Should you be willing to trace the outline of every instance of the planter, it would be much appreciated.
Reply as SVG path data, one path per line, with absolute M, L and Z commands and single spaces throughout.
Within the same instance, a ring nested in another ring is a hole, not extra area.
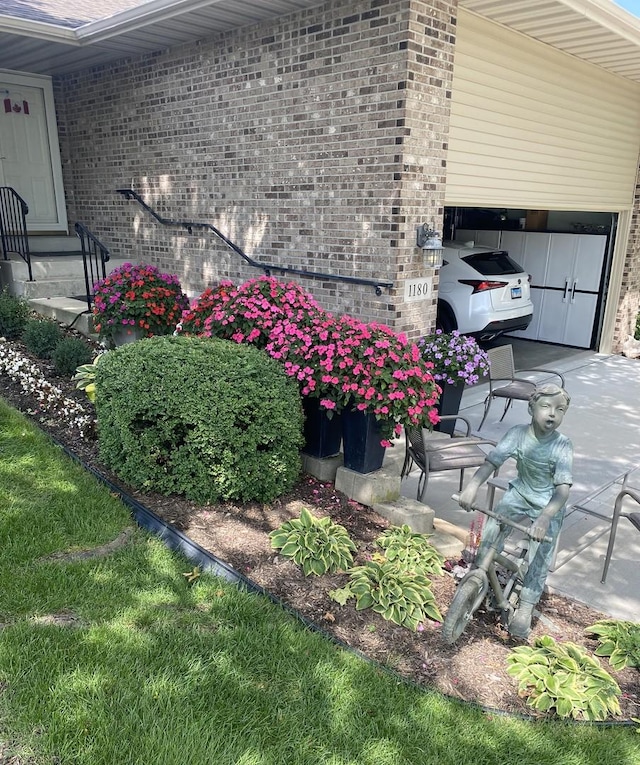
M 357 410 L 353 411 L 345 410 L 342 413 L 342 423 L 344 466 L 349 469 L 359 473 L 369 473 L 382 468 L 386 448 L 380 444 L 381 436 L 378 422 L 374 415 Z
M 144 330 L 139 327 L 130 325 L 127 327 L 123 326 L 113 331 L 111 338 L 114 347 L 117 347 L 134 342 L 143 338 L 144 336 Z
M 457 415 L 459 411 L 461 400 L 465 385 L 464 382 L 454 385 L 447 383 L 441 384 L 442 392 L 436 408 L 440 416 L 451 415 Z M 446 433 L 452 436 L 454 432 L 455 421 L 451 420 L 434 426 L 435 431 Z
M 303 432 L 306 446 L 302 449 L 303 453 L 316 458 L 327 458 L 339 454 L 342 438 L 342 431 L 341 414 L 332 413 L 331 417 L 325 408 L 321 407 L 318 399 L 303 397 L 302 402 L 305 419 Z

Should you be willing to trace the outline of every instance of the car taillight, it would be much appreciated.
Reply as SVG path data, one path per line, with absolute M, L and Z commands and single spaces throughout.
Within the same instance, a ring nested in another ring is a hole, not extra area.
M 507 287 L 509 282 L 481 280 L 459 280 L 460 283 L 471 286 L 473 289 L 472 294 L 489 290 Z

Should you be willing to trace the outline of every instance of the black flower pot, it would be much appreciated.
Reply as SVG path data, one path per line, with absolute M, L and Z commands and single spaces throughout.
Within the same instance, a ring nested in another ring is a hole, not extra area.
M 327 409 L 321 406 L 318 399 L 303 397 L 302 402 L 305 419 L 303 432 L 305 440 L 305 445 L 302 450 L 304 454 L 317 458 L 325 458 L 334 456 L 339 453 L 342 439 L 342 432 L 341 415 L 333 412 L 329 413 Z
M 369 473 L 382 468 L 385 452 L 385 447 L 381 445 L 381 435 L 378 421 L 374 415 L 357 410 L 353 411 L 346 410 L 342 411 L 342 423 L 344 466 L 356 472 L 363 473 Z
M 464 391 L 465 383 L 461 382 L 454 385 L 446 383 L 438 383 L 442 388 L 442 393 L 436 406 L 438 413 L 441 417 L 447 415 L 457 415 L 459 412 L 461 400 Z M 434 425 L 434 430 L 440 432 L 446 433 L 452 436 L 454 432 L 455 421 L 452 420 Z

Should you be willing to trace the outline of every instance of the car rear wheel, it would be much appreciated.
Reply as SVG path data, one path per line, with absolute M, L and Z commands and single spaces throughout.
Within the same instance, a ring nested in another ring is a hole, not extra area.
M 448 304 L 439 300 L 437 309 L 436 328 L 441 330 L 446 333 L 449 333 L 457 329 L 457 323 L 452 310 Z

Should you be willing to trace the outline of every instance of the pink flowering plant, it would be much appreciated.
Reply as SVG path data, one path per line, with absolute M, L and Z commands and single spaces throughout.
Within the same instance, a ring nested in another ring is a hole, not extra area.
M 313 298 L 294 283 L 285 284 L 271 277 L 261 277 L 236 287 L 227 281 L 205 292 L 182 317 L 180 331 L 205 336 L 221 337 L 240 343 L 253 343 L 281 362 L 286 373 L 298 382 L 302 396 L 316 398 L 329 413 L 349 408 L 372 413 L 379 421 L 383 445 L 388 446 L 392 437 L 400 432 L 402 426 L 411 424 L 429 427 L 439 421 L 435 406 L 439 392 L 428 362 L 423 358 L 418 347 L 386 326 L 374 323 L 367 324 L 348 316 L 336 317 L 322 309 Z
M 121 330 L 141 329 L 145 336 L 170 334 L 174 331 L 183 311 L 189 306 L 188 297 L 183 293 L 177 276 L 160 272 L 156 266 L 144 264 L 138 265 L 126 263 L 111 272 L 107 277 L 94 284 L 94 307 L 93 312 L 94 326 L 101 338 L 111 339 L 116 331 Z
M 428 427 L 438 422 L 439 418 L 434 408 L 439 392 L 428 365 L 422 358 L 417 346 L 384 325 L 373 323 L 367 324 L 348 316 L 337 318 L 327 313 L 305 328 L 284 322 L 274 329 L 270 343 L 265 347 L 268 353 L 283 362 L 286 373 L 298 379 L 302 395 L 319 398 L 321 406 L 331 412 L 351 408 L 374 414 L 380 425 L 383 445 L 389 446 L 391 438 L 399 433 L 403 425 L 413 424 Z
M 383 445 L 388 446 L 393 435 L 399 435 L 403 425 L 419 425 L 429 428 L 440 420 L 435 407 L 439 393 L 429 365 L 423 358 L 416 344 L 409 343 L 405 335 L 397 333 L 385 325 L 374 323 L 364 323 L 345 315 L 340 321 L 342 338 L 338 341 L 337 356 L 332 366 L 334 374 L 338 379 L 338 401 L 343 408 L 349 406 L 375 415 L 380 424 Z
M 488 355 L 480 347 L 473 337 L 460 334 L 457 330 L 447 334 L 441 330 L 437 330 L 433 335 L 425 337 L 417 342 L 423 359 L 433 365 L 432 373 L 435 380 L 441 383 L 474 385 L 489 372 L 489 362 Z
M 312 322 L 315 316 L 322 316 L 324 312 L 313 298 L 295 283 L 283 283 L 273 277 L 264 276 L 247 281 L 236 288 L 231 282 L 225 281 L 212 290 L 207 290 L 182 317 L 180 332 L 210 337 L 214 336 L 242 343 L 251 343 L 261 348 L 265 347 L 275 326 L 284 321 L 303 327 Z

